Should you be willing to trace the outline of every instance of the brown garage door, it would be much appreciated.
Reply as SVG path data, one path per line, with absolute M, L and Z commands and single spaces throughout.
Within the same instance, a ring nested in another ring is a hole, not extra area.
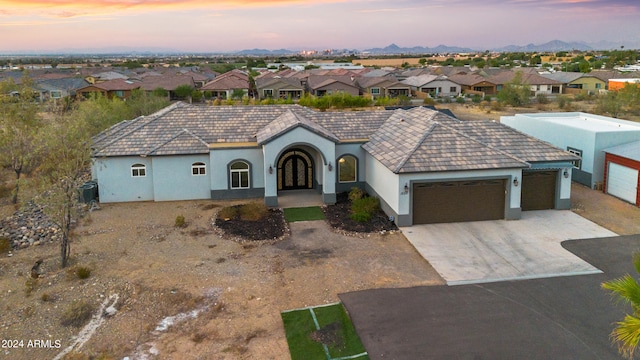
M 449 182 L 414 184 L 413 189 L 413 224 L 441 223 L 503 219 L 505 202 L 505 180 L 483 180 L 481 181 Z
M 556 188 L 556 181 L 557 171 L 537 171 L 535 172 L 523 172 L 521 195 L 521 207 L 523 211 L 553 209 L 555 208 Z

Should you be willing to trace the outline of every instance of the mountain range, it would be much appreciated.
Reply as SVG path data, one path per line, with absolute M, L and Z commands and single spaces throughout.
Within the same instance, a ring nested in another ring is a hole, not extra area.
M 534 52 L 547 51 L 552 52 L 578 50 L 582 51 L 597 50 L 611 50 L 623 48 L 630 49 L 640 49 L 640 41 L 615 42 L 603 41 L 594 43 L 578 42 L 565 42 L 558 39 L 541 44 L 512 45 L 496 48 L 485 49 L 443 45 L 432 47 L 419 46 L 407 47 L 401 47 L 395 44 L 391 44 L 383 48 L 372 48 L 361 50 L 352 50 L 346 49 L 338 50 L 337 53 L 366 53 L 376 55 L 423 54 L 458 53 L 483 51 L 512 52 Z M 293 55 L 299 53 L 299 50 L 281 49 L 274 50 L 264 49 L 248 49 L 237 51 L 218 52 L 214 51 L 188 51 L 156 47 L 123 47 L 112 47 L 84 49 L 64 49 L 43 51 L 39 50 L 16 52 L 4 51 L 0 50 L 0 55 L 28 55 L 32 56 L 63 55 L 75 56 L 88 55 L 124 55 L 143 56 L 189 54 L 255 56 L 274 56 Z

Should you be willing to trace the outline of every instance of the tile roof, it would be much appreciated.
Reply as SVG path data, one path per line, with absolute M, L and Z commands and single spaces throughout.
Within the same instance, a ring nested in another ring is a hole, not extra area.
M 110 80 L 86 86 L 77 90 L 80 90 L 91 87 L 97 88 L 105 91 L 126 90 L 131 90 L 136 89 L 140 87 L 140 83 L 122 79 L 113 79 L 115 80 Z
M 270 140 L 283 134 L 296 127 L 302 127 L 326 138 L 334 142 L 338 142 L 339 140 L 334 134 L 320 125 L 314 122 L 309 120 L 305 117 L 297 114 L 290 110 L 287 111 L 268 124 L 258 131 L 256 138 L 259 146 L 266 143 Z
M 437 75 L 427 74 L 421 74 L 423 75 L 412 76 L 405 78 L 407 79 L 402 80 L 402 83 L 415 87 L 420 87 L 429 83 L 436 80 L 440 80 L 445 79 Z
M 202 106 L 177 103 L 154 114 L 119 123 L 94 138 L 94 157 L 108 156 L 206 154 L 212 145 L 232 146 L 239 143 L 261 145 L 297 127 L 301 127 L 335 142 L 362 142 L 364 149 L 395 173 L 528 167 L 531 162 L 573 161 L 579 158 L 567 152 L 496 122 L 484 121 L 461 121 L 435 110 L 419 107 L 406 110 L 380 111 L 319 112 L 297 105 L 261 106 Z
M 165 90 L 172 91 L 181 86 L 186 85 L 190 86 L 195 89 L 195 84 L 193 76 L 188 75 L 160 75 L 158 76 L 148 76 L 144 77 L 140 83 L 141 88 L 146 91 L 152 91 L 156 89 L 161 88 Z
M 347 75 L 310 75 L 308 79 L 308 85 L 310 89 L 319 89 L 328 85 L 338 82 L 352 87 L 357 88 L 355 81 L 355 77 Z
M 530 136 L 510 127 L 495 121 L 462 121 L 452 125 L 452 127 L 489 146 L 506 152 L 524 161 L 531 163 L 535 162 L 558 161 L 574 161 L 580 159 L 576 156 L 571 154 L 548 143 Z
M 247 75 L 239 71 L 232 70 L 216 77 L 212 80 L 204 85 L 201 90 L 220 90 L 243 89 L 249 89 L 249 81 Z
M 528 164 L 503 151 L 491 147 L 451 127 L 461 122 L 435 111 L 423 108 L 417 108 L 406 111 L 398 110 L 373 134 L 368 142 L 364 144 L 363 148 L 394 173 L 428 172 L 508 168 L 527 168 Z

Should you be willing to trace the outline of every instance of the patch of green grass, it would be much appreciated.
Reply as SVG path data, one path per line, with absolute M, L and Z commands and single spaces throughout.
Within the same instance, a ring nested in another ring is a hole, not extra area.
M 289 208 L 285 208 L 284 211 L 285 220 L 288 222 L 304 221 L 319 220 L 324 220 L 325 216 L 321 208 L 317 206 L 310 206 L 312 207 Z
M 292 360 L 305 359 L 320 359 L 348 357 L 362 355 L 353 359 L 365 360 L 369 358 L 342 304 L 338 303 L 333 305 L 285 312 L 281 313 Z M 315 315 L 316 323 L 311 312 Z

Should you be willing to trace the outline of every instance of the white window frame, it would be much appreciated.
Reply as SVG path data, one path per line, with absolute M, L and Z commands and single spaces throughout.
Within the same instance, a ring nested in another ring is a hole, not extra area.
M 138 164 L 133 164 L 131 167 L 131 176 L 134 177 L 146 177 L 146 165 L 137 163 Z
M 229 169 L 230 183 L 229 185 L 231 189 L 247 189 L 251 187 L 250 180 L 250 165 L 246 162 L 241 160 L 237 160 L 230 164 Z M 233 166 L 237 164 L 244 164 L 246 167 L 246 169 L 233 169 Z M 243 186 L 242 182 L 242 175 L 246 173 L 246 186 Z M 238 186 L 234 186 L 234 176 L 238 176 L 237 177 Z
M 575 148 L 569 147 L 567 147 L 567 151 L 574 155 L 578 156 L 582 159 L 578 160 L 576 160 L 572 162 L 575 169 L 581 169 L 583 151 Z
M 195 162 L 197 163 L 193 163 L 191 167 L 191 172 L 192 176 L 205 176 L 206 174 L 206 164 L 205 164 L 201 162 Z

